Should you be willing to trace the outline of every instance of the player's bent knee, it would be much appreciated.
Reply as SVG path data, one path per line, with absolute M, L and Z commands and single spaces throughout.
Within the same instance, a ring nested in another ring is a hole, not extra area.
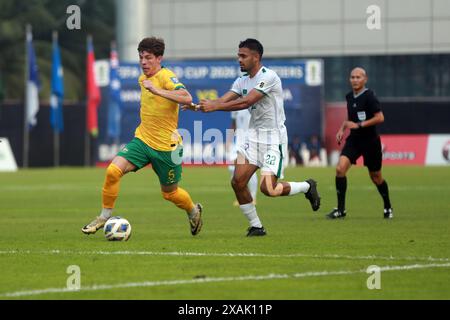
M 261 193 L 262 193 L 267 196 L 269 196 L 269 193 L 265 185 L 261 184 L 260 187 L 260 189 Z
M 344 177 L 346 175 L 346 171 L 344 167 L 339 165 L 337 165 L 336 170 L 336 176 L 340 177 Z
M 236 190 L 237 186 L 237 184 L 234 178 L 232 178 L 230 182 L 233 189 Z
M 170 192 L 162 192 L 162 195 L 164 199 L 168 201 L 172 201 L 173 196 L 176 191 L 177 190 Z
M 107 180 L 112 182 L 117 181 L 121 178 L 123 174 L 120 168 L 117 166 L 113 164 L 111 164 L 107 167 L 106 172 L 106 176 Z
M 162 192 L 162 195 L 164 199 L 169 201 L 170 199 L 170 195 L 167 193 Z
M 372 182 L 376 185 L 379 185 L 383 183 L 383 179 L 379 176 L 371 176 L 371 178 Z
M 246 185 L 244 181 L 238 179 L 232 178 L 231 183 L 233 189 L 236 190 L 240 190 L 244 188 L 245 188 Z
M 274 196 L 272 192 L 270 191 L 265 187 L 261 187 L 260 190 L 263 194 L 269 197 L 273 197 Z
M 279 196 L 279 192 L 277 192 L 277 190 L 273 188 L 268 187 L 262 184 L 260 187 L 260 191 L 265 195 L 269 197 L 274 197 Z

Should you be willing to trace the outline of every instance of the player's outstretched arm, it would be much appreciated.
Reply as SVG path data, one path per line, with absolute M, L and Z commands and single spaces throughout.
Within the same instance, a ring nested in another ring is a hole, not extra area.
M 189 104 L 183 104 L 181 107 L 181 108 L 183 111 L 187 110 L 196 111 L 200 110 L 200 106 L 199 105 L 192 102 Z
M 157 88 L 154 86 L 150 80 L 144 80 L 142 83 L 145 88 L 149 91 L 154 94 L 170 100 L 176 102 L 180 104 L 184 104 L 189 105 L 192 103 L 192 97 L 189 92 L 185 89 L 172 90 L 168 90 Z
M 220 103 L 227 102 L 234 100 L 240 97 L 238 94 L 232 91 L 229 91 L 226 93 L 221 97 L 212 101 Z M 182 111 L 187 110 L 196 111 L 200 110 L 200 106 L 199 104 L 191 103 L 189 104 L 185 104 L 181 106 Z
M 229 91 L 219 98 L 213 101 L 215 101 L 220 103 L 224 103 L 232 101 L 237 99 L 241 96 L 239 95 L 233 91 Z
M 200 101 L 200 108 L 203 112 L 226 111 L 236 111 L 248 108 L 256 103 L 264 97 L 264 93 L 257 90 L 251 90 L 248 95 L 240 99 L 236 99 L 226 102 L 221 102 L 217 100 L 208 100 L 204 99 Z

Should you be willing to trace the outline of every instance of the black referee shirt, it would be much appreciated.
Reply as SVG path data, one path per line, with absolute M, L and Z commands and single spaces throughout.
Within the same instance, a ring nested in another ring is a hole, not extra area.
M 356 123 L 368 120 L 374 117 L 374 114 L 381 111 L 380 105 L 379 101 L 372 90 L 366 88 L 355 97 L 353 91 L 349 92 L 346 96 L 348 120 L 352 121 Z M 351 129 L 350 135 L 360 138 L 365 138 L 369 139 L 379 136 L 376 130 L 376 126 L 370 126 L 362 128 L 355 129 Z

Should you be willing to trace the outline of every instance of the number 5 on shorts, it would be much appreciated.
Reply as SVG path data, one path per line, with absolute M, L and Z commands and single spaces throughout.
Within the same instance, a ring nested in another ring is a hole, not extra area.
M 172 169 L 168 171 L 168 180 L 169 182 L 173 182 L 175 178 L 175 174 L 174 169 Z

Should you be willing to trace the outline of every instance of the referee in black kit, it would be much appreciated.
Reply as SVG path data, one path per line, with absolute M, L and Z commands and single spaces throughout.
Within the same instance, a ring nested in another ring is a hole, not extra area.
M 356 68 L 351 71 L 350 82 L 353 90 L 346 95 L 348 120 L 344 121 L 336 135 L 337 142 L 340 144 L 346 129 L 350 129 L 350 134 L 346 140 L 345 145 L 341 153 L 336 169 L 336 176 L 335 180 L 337 195 L 338 207 L 333 209 L 326 217 L 332 219 L 344 218 L 346 216 L 345 205 L 345 200 L 347 185 L 346 173 L 361 155 L 364 157 L 364 165 L 368 167 L 369 174 L 372 181 L 376 186 L 384 202 L 384 218 L 389 219 L 393 219 L 393 210 L 390 202 L 387 182 L 383 179 L 381 171 L 382 163 L 382 150 L 380 138 L 376 130 L 376 126 L 384 121 L 384 116 L 381 110 L 379 101 L 372 90 L 365 87 L 368 78 L 364 69 L 360 68 Z

